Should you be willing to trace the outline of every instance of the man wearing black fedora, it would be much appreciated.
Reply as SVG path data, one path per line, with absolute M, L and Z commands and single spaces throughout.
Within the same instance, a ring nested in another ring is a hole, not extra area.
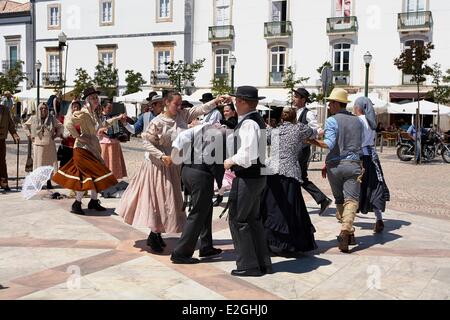
M 203 124 L 209 124 L 220 123 L 223 117 L 222 116 L 221 112 L 216 108 L 206 114 L 204 117 L 202 121 Z M 210 101 L 214 100 L 216 98 L 211 94 L 213 93 L 206 93 L 202 95 L 202 99 L 198 100 L 204 104 L 205 104 Z
M 260 213 L 260 204 L 263 191 L 266 185 L 266 177 L 260 172 L 264 165 L 265 148 L 260 148 L 260 142 L 264 143 L 266 140 L 264 135 L 266 126 L 263 119 L 256 110 L 259 100 L 265 98 L 258 96 L 258 89 L 251 86 L 242 86 L 237 88 L 235 96 L 235 104 L 238 115 L 238 124 L 235 128 L 232 144 L 233 156 L 225 160 L 224 168 L 233 170 L 236 176 L 232 183 L 229 199 L 229 224 L 235 250 L 237 268 L 230 273 L 235 276 L 261 276 L 267 273 L 272 273 L 272 267 L 265 232 Z
M 321 207 L 319 213 L 320 216 L 329 207 L 332 202 L 313 182 L 308 179 L 308 170 L 309 160 L 311 153 L 311 148 L 310 144 L 304 144 L 304 146 L 301 150 L 298 156 L 298 160 L 301 168 L 302 180 L 302 188 L 308 192 Z M 310 94 L 305 88 L 298 88 L 293 90 L 294 96 L 294 104 L 297 109 L 297 121 L 317 130 L 319 127 L 317 120 L 316 115 L 305 106 L 312 101 L 310 99 Z

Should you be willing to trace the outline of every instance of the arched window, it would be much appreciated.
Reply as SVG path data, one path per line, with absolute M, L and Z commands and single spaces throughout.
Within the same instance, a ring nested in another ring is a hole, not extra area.
M 287 51 L 286 47 L 282 46 L 275 46 L 271 48 L 270 53 L 270 63 L 271 67 L 270 76 L 270 84 L 282 84 L 283 74 L 285 69 L 286 63 L 286 53 Z
M 229 66 L 229 62 L 230 50 L 225 48 L 220 48 L 222 49 L 216 49 L 215 52 L 215 76 L 224 76 L 228 74 Z

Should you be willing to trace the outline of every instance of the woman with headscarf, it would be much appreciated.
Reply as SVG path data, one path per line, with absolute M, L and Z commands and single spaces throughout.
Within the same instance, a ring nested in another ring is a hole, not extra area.
M 122 197 L 116 211 L 123 218 L 126 223 L 136 227 L 145 227 L 150 228 L 150 233 L 146 243 L 155 252 L 161 252 L 166 245 L 162 238 L 161 233 L 182 233 L 186 220 L 186 214 L 183 208 L 183 200 L 181 188 L 180 164 L 174 164 L 171 157 L 172 149 L 172 143 L 180 132 L 188 128 L 188 123 L 200 116 L 209 112 L 216 107 L 223 98 L 217 98 L 205 104 L 187 109 L 180 108 L 182 102 L 181 95 L 177 92 L 168 92 L 164 98 L 165 110 L 151 121 L 147 131 L 142 134 L 143 143 L 146 150 L 145 159 L 140 168 L 130 182 L 128 187 Z
M 267 184 L 263 197 L 261 208 L 264 224 L 270 249 L 276 253 L 287 253 L 311 251 L 317 248 L 314 237 L 315 229 L 310 219 L 301 191 L 301 171 L 298 161 L 298 154 L 306 141 L 316 135 L 317 131 L 302 123 L 296 121 L 296 109 L 285 106 L 282 113 L 282 125 L 269 130 L 268 141 L 271 146 L 270 158 L 266 160 L 266 167 L 268 171 Z
M 381 165 L 375 148 L 376 126 L 377 126 L 375 113 L 371 100 L 365 97 L 359 97 L 354 104 L 354 111 L 363 125 L 363 141 L 362 145 L 364 174 L 362 178 L 360 198 L 359 199 L 359 211 L 364 214 L 370 212 L 374 212 L 376 216 L 376 222 L 373 229 L 375 233 L 380 233 L 384 228 L 384 224 L 382 215 L 386 207 L 386 203 L 390 198 L 389 191 L 385 181 Z
M 57 172 L 58 168 L 55 138 L 62 135 L 63 131 L 63 125 L 56 119 L 54 115 L 50 114 L 48 107 L 46 103 L 40 103 L 37 114 L 31 117 L 24 125 L 29 132 L 33 145 L 33 156 L 34 160 L 33 165 L 33 170 L 42 166 L 54 166 L 54 172 Z M 51 180 L 47 180 L 47 189 L 52 189 Z

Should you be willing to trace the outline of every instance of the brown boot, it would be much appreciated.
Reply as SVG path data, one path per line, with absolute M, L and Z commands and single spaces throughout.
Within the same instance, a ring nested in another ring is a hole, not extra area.
M 350 234 L 347 230 L 342 230 L 339 236 L 338 235 L 338 240 L 339 244 L 338 247 L 341 252 L 348 253 L 349 251 L 349 250 Z
M 344 209 L 344 205 L 342 204 L 336 204 L 336 218 L 338 221 L 338 223 L 342 223 L 343 213 Z
M 356 244 L 356 239 L 354 233 L 351 233 L 349 236 L 349 245 L 356 245 L 357 243 Z
M 384 229 L 384 222 L 381 220 L 377 220 L 376 224 L 374 226 L 374 233 L 381 233 Z

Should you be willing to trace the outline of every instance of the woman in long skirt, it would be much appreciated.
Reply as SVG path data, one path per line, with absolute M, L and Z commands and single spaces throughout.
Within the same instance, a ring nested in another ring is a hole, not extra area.
M 305 140 L 312 137 L 315 132 L 306 125 L 296 122 L 296 110 L 288 107 L 283 110 L 282 117 L 283 122 L 279 127 L 271 129 L 269 137 L 271 146 L 271 156 L 267 161 L 268 176 L 266 189 L 263 196 L 262 213 L 270 249 L 276 253 L 306 252 L 317 248 L 314 237 L 315 229 L 310 219 L 301 191 L 301 171 L 298 161 L 298 154 Z
M 179 108 L 182 102 L 180 93 L 170 91 L 164 99 L 166 110 L 151 121 L 147 131 L 142 134 L 144 146 L 146 150 L 145 159 L 136 174 L 131 180 L 121 199 L 116 211 L 124 220 L 128 224 L 138 227 L 148 227 L 151 231 L 146 243 L 156 252 L 162 252 L 165 244 L 160 233 L 178 233 L 182 232 L 186 219 L 186 214 L 183 208 L 183 200 L 181 186 L 180 165 L 173 163 L 171 158 L 172 142 L 180 131 L 188 128 L 188 123 L 199 116 L 207 113 L 215 108 L 220 99 L 220 97 L 204 105 L 193 107 L 188 110 Z
M 112 125 L 106 132 L 100 141 L 101 150 L 101 154 L 105 164 L 112 173 L 117 180 L 121 179 L 127 176 L 127 172 L 120 141 L 115 137 L 118 132 L 118 121 L 116 120 Z M 103 123 L 114 117 L 111 115 L 112 111 L 112 102 L 108 102 L 103 108 L 102 115 L 100 119 Z
M 386 184 L 380 162 L 374 146 L 375 140 L 375 131 L 370 127 L 364 111 L 371 108 L 373 109 L 373 105 L 369 98 L 361 97 L 354 102 L 354 111 L 363 125 L 364 129 L 364 134 L 362 147 L 363 151 L 363 159 L 364 174 L 362 179 L 359 203 L 359 211 L 364 214 L 370 212 L 374 212 L 376 217 L 376 222 L 373 229 L 375 233 L 380 233 L 384 230 L 383 213 L 386 208 L 386 202 L 390 200 L 389 190 Z

